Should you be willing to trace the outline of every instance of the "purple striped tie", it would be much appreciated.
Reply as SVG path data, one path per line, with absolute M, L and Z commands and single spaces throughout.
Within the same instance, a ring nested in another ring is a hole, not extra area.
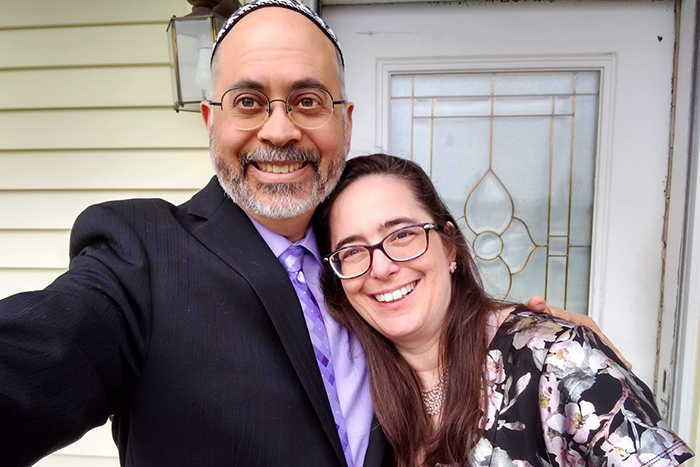
M 318 305 L 306 282 L 302 268 L 304 256 L 306 251 L 303 246 L 292 245 L 280 255 L 279 260 L 287 271 L 300 301 L 318 365 L 328 397 L 345 457 L 349 467 L 354 467 L 352 455 L 344 420 L 337 393 L 335 376 L 331 359 L 331 353 L 325 325 Z

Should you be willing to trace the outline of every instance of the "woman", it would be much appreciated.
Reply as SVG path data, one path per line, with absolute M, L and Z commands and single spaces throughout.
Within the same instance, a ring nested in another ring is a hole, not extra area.
M 327 307 L 337 321 L 357 334 L 366 352 L 375 412 L 394 451 L 396 467 L 448 465 L 518 465 L 678 465 L 693 455 L 690 449 L 660 421 L 650 390 L 621 364 L 613 352 L 589 330 L 492 299 L 484 291 L 465 239 L 427 176 L 415 163 L 390 156 L 378 154 L 350 160 L 335 191 L 319 211 L 318 226 L 319 243 L 327 264 L 322 281 Z

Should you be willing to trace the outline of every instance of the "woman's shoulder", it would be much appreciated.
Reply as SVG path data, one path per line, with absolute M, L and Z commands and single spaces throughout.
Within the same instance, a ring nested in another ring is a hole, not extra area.
M 587 329 L 573 323 L 557 318 L 545 313 L 532 311 L 522 307 L 518 307 L 506 317 L 499 329 L 495 339 L 500 346 L 507 341 L 516 350 L 527 348 L 532 350 L 548 348 L 556 342 L 561 342 L 571 339 L 575 333 Z
M 516 308 L 505 320 L 498 330 L 497 334 L 492 343 L 491 349 L 498 349 L 504 358 L 519 362 L 519 367 L 529 367 L 529 371 L 539 373 L 541 378 L 553 374 L 558 380 L 571 376 L 575 379 L 588 373 L 597 374 L 602 371 L 613 375 L 618 379 L 630 379 L 636 382 L 636 379 L 615 354 L 599 337 L 595 332 L 583 326 L 551 316 L 545 313 L 531 311 L 524 308 Z M 640 392 L 646 392 L 643 386 L 638 388 Z
M 522 361 L 531 360 L 540 373 L 554 373 L 559 379 L 571 374 L 579 376 L 589 371 L 595 373 L 603 370 L 613 374 L 620 379 L 634 378 L 617 356 L 599 337 L 595 332 L 583 326 L 542 313 L 528 310 L 524 308 L 516 308 L 506 319 L 499 329 L 492 346 L 499 349 L 503 354 L 509 354 L 511 359 Z
M 494 342 L 503 354 L 504 384 L 511 387 L 512 399 L 517 398 L 521 380 L 531 382 L 531 386 L 536 387 L 536 405 L 539 423 L 544 427 L 544 440 L 550 458 L 559 466 L 583 463 L 583 459 L 596 459 L 597 463 L 626 466 L 676 466 L 692 456 L 692 450 L 665 425 L 659 414 L 651 390 L 620 362 L 614 352 L 592 331 L 584 327 L 540 313 L 518 308 L 503 323 Z M 517 384 L 506 384 L 510 376 Z

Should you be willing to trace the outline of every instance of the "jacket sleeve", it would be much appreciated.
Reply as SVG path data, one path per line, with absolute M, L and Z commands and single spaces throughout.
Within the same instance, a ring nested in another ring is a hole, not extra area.
M 540 383 L 540 408 L 547 448 L 553 465 L 577 465 L 581 464 L 602 465 L 670 467 L 679 465 L 693 456 L 692 451 L 661 419 L 649 388 L 622 364 L 612 350 L 587 328 L 577 326 L 563 330 L 548 350 Z
M 137 205 L 123 204 L 90 207 L 75 222 L 71 240 L 71 260 L 69 270 L 44 290 L 18 294 L 0 301 L 0 465 L 7 467 L 31 465 L 42 457 L 78 439 L 88 430 L 102 424 L 124 404 L 130 389 L 137 377 L 147 350 L 150 331 L 150 299 L 149 262 L 142 239 L 129 220 L 138 219 Z

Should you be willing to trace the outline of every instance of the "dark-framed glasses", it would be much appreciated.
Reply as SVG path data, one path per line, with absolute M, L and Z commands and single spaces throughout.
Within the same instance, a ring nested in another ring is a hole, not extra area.
M 422 223 L 405 226 L 388 234 L 385 238 L 375 245 L 351 245 L 340 248 L 324 257 L 324 261 L 328 263 L 335 274 L 341 279 L 350 279 L 358 277 L 364 274 L 370 269 L 372 262 L 372 256 L 375 250 L 380 250 L 390 259 L 397 262 L 408 261 L 419 257 L 427 251 L 429 244 L 429 235 L 431 230 L 440 230 L 436 223 Z
M 223 94 L 220 102 L 209 101 L 211 105 L 220 107 L 227 119 L 231 122 L 233 126 L 241 130 L 252 130 L 262 125 L 266 120 L 272 111 L 271 104 L 275 102 L 282 102 L 288 116 L 298 127 L 309 130 L 321 128 L 330 121 L 335 105 L 346 104 L 347 100 L 335 100 L 327 90 L 317 87 L 307 87 L 293 90 L 285 99 L 270 99 L 262 92 L 254 89 L 244 88 L 234 88 L 227 91 Z

